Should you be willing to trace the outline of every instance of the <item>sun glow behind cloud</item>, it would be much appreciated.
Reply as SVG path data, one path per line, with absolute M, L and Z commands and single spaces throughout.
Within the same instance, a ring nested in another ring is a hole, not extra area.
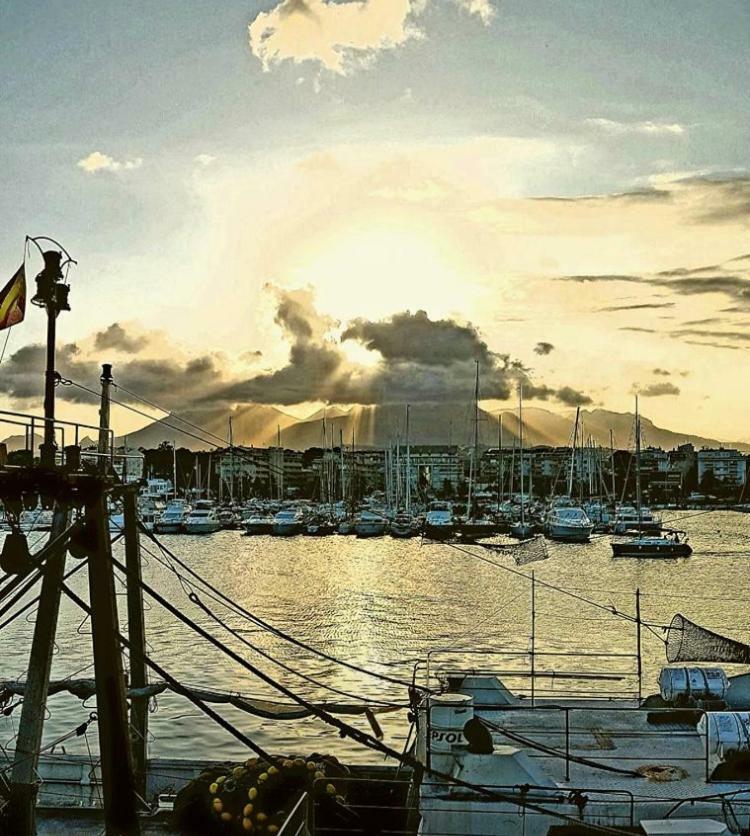
M 314 242 L 297 255 L 296 264 L 289 272 L 289 283 L 293 285 L 308 282 L 314 285 L 322 308 L 339 318 L 346 319 L 365 313 L 372 317 L 382 317 L 401 310 L 429 309 L 434 315 L 443 315 L 455 309 L 458 301 L 456 290 L 465 280 L 462 257 L 447 242 L 439 240 L 435 229 L 420 223 L 389 222 L 381 220 L 333 229 L 322 240 Z M 473 291 L 468 289 L 461 303 L 468 303 Z

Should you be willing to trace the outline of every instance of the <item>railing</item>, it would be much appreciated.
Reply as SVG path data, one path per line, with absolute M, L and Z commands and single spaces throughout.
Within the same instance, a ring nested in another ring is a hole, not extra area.
M 48 423 L 52 423 L 56 441 L 59 436 L 60 443 L 57 453 L 57 464 L 65 464 L 66 432 L 68 441 L 72 438 L 72 444 L 78 447 L 85 436 L 94 433 L 97 440 L 101 429 L 97 426 L 83 423 L 57 419 L 51 420 L 42 416 L 14 411 L 0 410 L 0 426 L 5 425 L 24 428 L 24 450 L 31 455 L 33 460 L 36 450 L 36 440 L 37 434 L 44 435 L 45 428 Z M 110 466 L 114 468 L 115 455 L 114 434 L 113 429 L 107 429 L 107 448 L 105 453 L 100 453 L 96 450 L 86 451 L 85 457 L 98 459 L 104 457 L 109 458 Z

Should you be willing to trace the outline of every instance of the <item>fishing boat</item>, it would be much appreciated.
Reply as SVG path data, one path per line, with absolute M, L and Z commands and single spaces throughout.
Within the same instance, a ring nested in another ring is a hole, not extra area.
M 214 533 L 220 530 L 222 526 L 215 506 L 213 502 L 209 500 L 197 500 L 185 519 L 184 528 L 184 532 L 188 534 L 207 534 Z
M 362 510 L 355 520 L 354 527 L 355 533 L 358 538 L 365 538 L 382 536 L 386 533 L 387 519 L 384 514 L 369 510 Z
M 636 536 L 627 542 L 611 542 L 613 557 L 624 558 L 649 559 L 663 559 L 689 557 L 692 553 L 692 548 L 686 539 L 680 540 L 680 533 L 684 536 L 685 532 L 673 531 L 667 531 L 661 536 L 646 536 L 642 524 L 643 514 L 641 484 L 641 424 L 637 397 L 636 395 L 635 412 L 635 468 L 636 490 L 636 519 L 637 523 Z
M 175 534 L 181 532 L 190 510 L 190 508 L 183 499 L 174 499 L 169 501 L 165 509 L 159 517 L 154 521 L 154 532 L 161 534 Z
M 287 508 L 279 511 L 273 519 L 272 532 L 273 536 L 293 536 L 301 533 L 305 522 L 303 513 L 297 508 Z

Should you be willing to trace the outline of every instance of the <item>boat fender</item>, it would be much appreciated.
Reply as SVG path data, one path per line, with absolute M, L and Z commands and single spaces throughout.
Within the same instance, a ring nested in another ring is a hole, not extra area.
M 463 734 L 468 742 L 468 751 L 473 754 L 488 755 L 493 753 L 494 747 L 491 733 L 481 719 L 474 717 L 463 726 Z

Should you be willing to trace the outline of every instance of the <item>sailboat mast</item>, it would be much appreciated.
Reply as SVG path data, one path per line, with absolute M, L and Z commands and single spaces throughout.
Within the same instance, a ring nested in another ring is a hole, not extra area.
M 616 479 L 615 472 L 614 449 L 613 431 L 610 427 L 609 433 L 610 437 L 610 455 L 611 477 L 612 501 L 616 503 Z
M 231 415 L 229 418 L 229 434 L 230 456 L 230 503 L 234 505 L 234 468 L 233 421 Z
M 568 496 L 572 498 L 573 492 L 573 482 L 575 462 L 580 414 L 580 407 L 577 407 L 576 412 L 576 416 L 574 428 L 573 443 L 570 464 L 569 478 L 568 483 Z
M 525 503 L 524 498 L 524 457 L 523 428 L 522 405 L 522 384 L 519 383 L 519 436 L 520 458 L 520 487 L 521 509 L 521 525 L 524 526 L 524 507 Z
M 407 513 L 411 513 L 411 472 L 410 449 L 410 405 L 406 404 L 406 442 L 405 481 L 405 500 Z
M 176 445 L 176 438 L 173 442 L 173 488 L 174 498 L 177 499 L 177 468 Z
M 476 515 L 474 511 L 476 489 L 475 482 L 478 478 L 478 433 L 479 411 L 478 400 L 479 402 L 479 362 L 477 359 L 476 366 L 474 396 L 474 423 L 473 452 L 470 473 L 469 493 L 467 510 L 470 519 L 474 519 Z
M 641 490 L 641 428 L 638 401 L 638 397 L 636 394 L 635 409 L 635 434 L 636 456 L 636 503 L 638 518 L 638 536 L 641 537 L 642 518 L 641 507 L 642 503 Z
M 502 500 L 503 476 L 502 467 L 503 469 L 502 436 L 502 412 L 500 412 L 498 416 L 498 449 L 497 472 L 497 512 L 499 515 Z

